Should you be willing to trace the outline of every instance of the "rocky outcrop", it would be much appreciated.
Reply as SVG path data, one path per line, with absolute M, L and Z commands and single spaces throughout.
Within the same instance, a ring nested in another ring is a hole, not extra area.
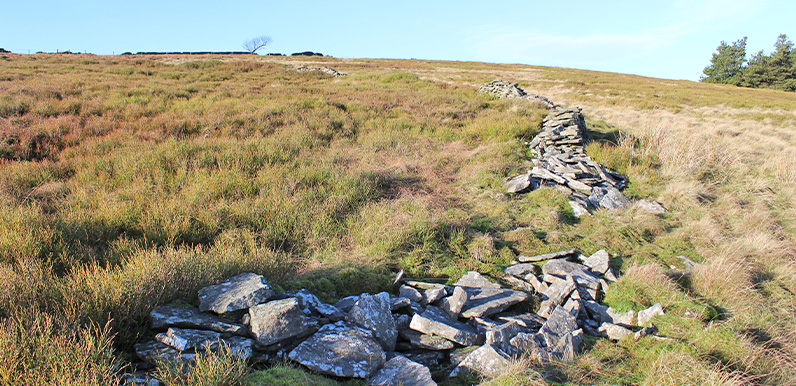
M 303 65 L 295 68 L 296 71 L 301 73 L 306 72 L 321 72 L 334 77 L 345 76 L 349 74 L 343 73 L 338 71 L 333 68 L 325 66 L 321 67 L 314 67 Z

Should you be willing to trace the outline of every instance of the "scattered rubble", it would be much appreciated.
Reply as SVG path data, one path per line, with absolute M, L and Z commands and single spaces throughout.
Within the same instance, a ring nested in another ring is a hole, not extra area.
M 521 99 L 536 101 L 541 102 L 547 109 L 554 109 L 559 107 L 545 97 L 533 94 L 528 94 L 516 83 L 512 83 L 501 80 L 495 80 L 480 87 L 477 92 L 479 92 L 488 94 L 498 98 Z
M 296 362 L 316 372 L 336 377 L 362 378 L 371 385 L 396 385 L 403 384 L 434 385 L 444 377 L 473 372 L 488 375 L 500 370 L 514 358 L 528 357 L 540 364 L 556 361 L 571 362 L 577 354 L 585 333 L 617 341 L 631 335 L 636 339 L 658 332 L 653 326 L 633 331 L 664 311 L 660 304 L 638 312 L 619 313 L 600 303 L 610 270 L 610 255 L 601 250 L 586 258 L 573 249 L 525 258 L 504 270 L 504 282 L 521 289 L 508 289 L 476 272 L 469 272 L 452 286 L 441 284 L 402 280 L 395 296 L 385 292 L 373 295 L 367 293 L 341 299 L 334 305 L 323 303 L 308 290 L 295 290 L 277 295 L 263 277 L 252 273 L 239 275 L 223 282 L 200 290 L 201 309 L 223 311 L 224 318 L 186 306 L 160 306 L 151 311 L 151 325 L 158 333 L 154 341 L 136 344 L 136 354 L 149 365 L 133 366 L 139 369 L 151 368 L 165 361 L 177 361 L 187 365 L 195 364 L 197 356 L 227 348 L 232 354 L 249 361 L 263 363 Z M 158 385 L 150 371 L 123 375 L 126 381 Z
M 349 74 L 343 73 L 338 71 L 333 68 L 327 66 L 319 67 L 312 67 L 304 65 L 295 68 L 296 71 L 301 73 L 306 72 L 321 72 L 332 76 L 333 77 L 347 76 Z

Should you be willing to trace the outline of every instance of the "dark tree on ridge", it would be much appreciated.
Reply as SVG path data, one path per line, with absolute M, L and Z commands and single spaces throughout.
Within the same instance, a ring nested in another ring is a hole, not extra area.
M 717 52 L 713 54 L 710 65 L 703 70 L 704 76 L 699 80 L 710 83 L 720 83 L 737 85 L 741 85 L 743 80 L 743 70 L 746 59 L 746 47 L 747 36 L 729 45 L 723 40 L 717 49 Z

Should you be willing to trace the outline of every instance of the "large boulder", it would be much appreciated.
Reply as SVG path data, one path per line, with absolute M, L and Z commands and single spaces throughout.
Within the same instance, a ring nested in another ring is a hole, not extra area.
M 307 317 L 300 306 L 299 301 L 295 298 L 287 298 L 285 299 L 272 301 L 249 308 L 249 312 L 251 331 L 259 344 L 266 346 L 291 338 L 309 335 L 317 328 L 317 323 L 312 319 Z
M 340 377 L 368 378 L 385 365 L 386 355 L 381 345 L 375 338 L 372 332 L 342 321 L 332 324 L 324 325 L 314 334 L 289 353 L 289 358 L 319 373 Z
M 198 291 L 201 311 L 212 311 L 219 314 L 248 308 L 266 301 L 275 294 L 271 287 L 263 276 L 252 273 L 244 273 L 226 280 L 221 283 L 203 288 Z
M 397 336 L 397 332 L 391 310 L 391 303 L 389 294 L 383 292 L 376 295 L 363 295 L 355 304 L 351 309 L 346 317 L 346 321 L 353 324 L 371 331 L 386 351 L 393 351 L 395 347 Z

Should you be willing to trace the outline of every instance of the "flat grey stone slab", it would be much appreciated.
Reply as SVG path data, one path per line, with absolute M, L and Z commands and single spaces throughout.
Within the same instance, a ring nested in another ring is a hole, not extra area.
M 341 377 L 368 378 L 384 365 L 386 361 L 386 354 L 371 332 L 342 321 L 332 324 L 327 324 L 289 353 L 289 358 L 319 373 Z
M 536 262 L 542 261 L 559 258 L 566 258 L 575 256 L 577 253 L 577 251 L 570 249 L 572 250 L 567 250 L 556 252 L 539 255 L 533 256 L 519 256 L 518 259 L 521 263 Z
M 250 323 L 251 331 L 258 343 L 265 346 L 274 344 L 284 340 L 296 337 L 306 336 L 314 332 L 317 327 L 316 322 L 305 315 L 300 306 L 299 301 L 295 298 L 285 298 L 287 299 L 275 300 L 249 308 Z
M 335 322 L 345 319 L 345 315 L 336 307 L 332 305 L 324 303 L 321 303 L 315 307 L 315 311 L 321 316 L 329 319 L 330 321 Z
M 500 312 L 514 305 L 529 299 L 530 295 L 526 292 L 499 288 L 485 288 L 479 289 L 473 288 L 468 290 L 469 298 L 462 311 L 461 316 L 465 318 L 480 317 L 486 317 Z
M 407 298 L 398 296 L 400 297 L 394 297 L 390 299 L 391 303 L 390 307 L 392 311 L 395 311 L 402 308 L 407 307 L 411 305 L 411 300 Z
M 494 374 L 501 369 L 509 365 L 511 359 L 508 354 L 497 348 L 492 345 L 486 344 L 472 352 L 451 372 L 451 376 L 456 376 L 461 374 L 476 373 L 487 376 Z
M 538 313 L 542 317 L 548 317 L 553 310 L 558 306 L 562 305 L 570 295 L 575 291 L 576 287 L 574 280 L 571 276 L 567 276 L 566 280 L 562 282 L 558 282 L 550 286 L 542 295 L 542 301 Z
M 425 334 L 432 335 L 437 335 L 452 341 L 466 346 L 477 344 L 483 342 L 483 336 L 480 336 L 475 329 L 465 324 L 451 318 L 443 311 L 437 307 L 429 305 L 423 313 L 414 315 L 410 323 L 410 328 Z
M 536 269 L 536 265 L 529 263 L 519 263 L 521 264 L 516 264 L 505 268 L 504 271 L 505 274 L 515 276 L 521 279 L 525 275 L 529 273 L 535 273 Z
M 383 368 L 376 372 L 372 377 L 368 379 L 368 385 L 379 386 L 437 386 L 436 382 L 433 381 L 430 371 L 426 366 L 410 360 L 403 356 L 397 355 L 385 363 Z
M 522 192 L 531 187 L 531 173 L 526 173 L 509 178 L 505 181 L 507 192 L 512 193 L 517 193 Z
M 359 300 L 360 296 L 356 295 L 353 295 L 342 298 L 333 305 L 338 308 L 342 312 L 346 315 L 358 300 Z
M 532 284 L 525 281 L 514 276 L 508 275 L 504 277 L 504 281 L 509 284 L 513 288 L 518 289 L 530 293 L 535 293 L 536 289 Z
M 426 334 L 410 329 L 408 330 L 402 330 L 399 335 L 410 342 L 412 346 L 419 349 L 436 350 L 446 350 L 454 348 L 455 344 L 451 341 L 440 336 Z
M 151 341 L 149 342 L 134 344 L 134 349 L 138 357 L 142 360 L 153 365 L 157 365 L 165 361 L 181 361 L 182 363 L 190 365 L 195 363 L 195 354 L 189 354 L 183 353 L 172 347 L 157 341 Z
M 586 301 L 582 303 L 591 317 L 601 323 L 605 322 L 627 326 L 632 326 L 635 318 L 635 314 L 632 310 L 625 313 L 616 312 L 613 308 L 591 301 Z
M 619 341 L 625 337 L 633 334 L 632 331 L 624 327 L 614 324 L 605 322 L 600 325 L 599 330 L 602 336 L 610 340 L 615 341 Z
M 446 296 L 447 296 L 447 292 L 445 288 L 435 288 L 424 290 L 423 295 L 425 304 L 434 304 L 436 303 Z
M 492 282 L 484 277 L 479 273 L 475 271 L 470 271 L 463 276 L 454 284 L 455 286 L 473 288 L 493 288 L 497 289 L 501 288 L 499 284 Z
M 578 269 L 588 269 L 587 267 L 581 264 L 572 262 L 565 259 L 551 259 L 542 266 L 542 270 L 543 274 L 548 275 L 552 275 L 565 276 L 571 272 Z
M 355 325 L 371 331 L 376 339 L 381 343 L 385 351 L 394 351 L 395 346 L 398 334 L 396 329 L 395 324 L 391 311 L 391 303 L 389 294 L 383 292 L 376 295 L 363 295 L 355 304 L 351 309 L 346 317 L 346 321 Z
M 410 300 L 421 304 L 424 300 L 423 293 L 419 290 L 413 287 L 403 284 L 399 289 L 399 296 Z
M 545 319 L 534 313 L 500 313 L 502 314 L 497 314 L 492 317 L 494 320 L 502 323 L 515 322 L 520 328 L 526 332 L 534 331 L 534 332 L 538 331 L 545 322 Z
M 246 326 L 228 321 L 211 314 L 203 313 L 197 308 L 193 307 L 165 305 L 153 309 L 150 314 L 151 328 L 157 330 L 173 327 L 210 330 L 225 333 L 231 333 L 241 335 L 245 335 L 249 332 Z
M 266 301 L 275 294 L 271 287 L 263 276 L 252 273 L 244 273 L 226 280 L 219 284 L 201 288 L 198 293 L 201 311 L 212 311 L 219 314 L 244 309 L 262 303 Z
M 644 310 L 639 311 L 637 317 L 639 326 L 647 326 L 652 318 L 658 315 L 664 315 L 663 309 L 660 303 L 657 303 L 652 306 Z

